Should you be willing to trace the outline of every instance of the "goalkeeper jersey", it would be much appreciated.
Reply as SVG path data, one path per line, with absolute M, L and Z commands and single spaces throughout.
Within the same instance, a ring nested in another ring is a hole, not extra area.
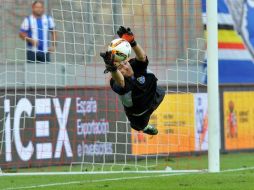
M 110 83 L 112 90 L 118 94 L 121 101 L 125 109 L 126 114 L 133 115 L 137 116 L 145 114 L 148 110 L 155 109 L 160 104 L 163 99 L 164 95 L 164 91 L 160 90 L 157 86 L 157 79 L 155 75 L 149 70 L 147 68 L 149 62 L 147 58 L 145 62 L 140 61 L 135 58 L 129 61 L 130 64 L 134 72 L 134 78 L 125 78 L 125 87 L 123 88 L 118 85 L 112 78 Z

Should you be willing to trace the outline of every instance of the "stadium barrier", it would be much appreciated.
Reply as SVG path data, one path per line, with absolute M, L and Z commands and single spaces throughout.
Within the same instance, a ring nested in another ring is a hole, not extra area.
M 46 89 L 29 89 L 25 97 L 22 89 L 15 91 L 9 89 L 5 99 L 1 99 L 0 106 L 0 114 L 5 115 L 6 120 L 1 122 L 5 128 L 1 130 L 2 134 L 1 147 L 1 168 L 38 167 L 56 165 L 72 165 L 89 162 L 98 163 L 119 163 L 127 160 L 136 159 L 139 154 L 141 160 L 143 155 L 156 154 L 169 154 L 189 152 L 201 152 L 207 150 L 207 119 L 206 110 L 207 96 L 204 88 L 200 93 L 180 94 L 168 94 L 163 103 L 151 118 L 151 124 L 155 124 L 161 130 L 157 140 L 153 139 L 145 138 L 142 133 L 135 132 L 130 130 L 121 106 L 116 95 L 108 88 L 100 88 L 102 89 L 95 88 L 66 88 L 48 89 L 47 97 L 33 96 L 35 90 L 38 94 Z M 254 96 L 254 87 L 246 85 L 221 85 L 220 90 L 220 106 L 225 109 L 221 114 L 221 152 L 230 151 L 254 150 L 254 130 L 252 129 L 254 109 L 254 103 L 252 103 Z M 189 112 L 191 116 L 178 115 L 176 109 L 181 112 Z M 13 93 L 21 95 L 15 97 Z M 188 103 L 189 106 L 185 106 L 184 102 Z M 194 87 L 190 87 L 190 93 Z M 179 105 L 176 100 L 182 102 Z M 168 144 L 168 136 L 171 140 Z

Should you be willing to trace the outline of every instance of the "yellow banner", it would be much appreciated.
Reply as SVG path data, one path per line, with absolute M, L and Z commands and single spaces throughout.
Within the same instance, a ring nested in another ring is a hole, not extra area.
M 170 94 L 165 96 L 163 103 L 159 107 L 153 114 L 150 120 L 150 124 L 158 128 L 159 134 L 155 136 L 151 136 L 132 130 L 132 153 L 136 155 L 154 154 L 158 154 L 178 152 L 186 152 L 195 150 L 195 146 L 194 119 L 194 98 L 192 94 Z
M 230 150 L 245 149 L 254 148 L 254 92 L 224 92 L 224 127 L 225 149 Z

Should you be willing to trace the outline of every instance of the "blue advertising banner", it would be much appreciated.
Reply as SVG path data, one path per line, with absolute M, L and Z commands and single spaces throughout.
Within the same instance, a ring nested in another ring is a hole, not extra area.
M 219 39 L 218 43 L 219 49 L 219 77 L 220 83 L 254 83 L 254 21 L 253 23 L 254 15 L 254 0 L 218 0 L 218 19 Z M 203 23 L 205 26 L 207 22 L 206 17 L 206 0 L 202 0 Z

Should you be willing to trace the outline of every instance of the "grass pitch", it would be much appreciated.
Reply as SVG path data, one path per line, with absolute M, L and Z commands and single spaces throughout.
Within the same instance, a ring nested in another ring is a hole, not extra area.
M 58 190 L 112 190 L 172 190 L 241 190 L 254 190 L 254 153 L 239 153 L 237 154 L 229 154 L 221 156 L 221 167 L 223 172 L 214 174 L 202 173 L 193 174 L 183 173 L 167 173 L 145 174 L 96 174 L 90 175 L 86 174 L 82 175 L 77 175 L 35 176 L 37 175 L 29 176 L 4 176 L 0 177 L 0 189 L 10 190 L 11 189 L 27 189 Z M 178 159 L 176 163 L 171 160 L 168 160 L 168 165 L 174 168 L 174 164 L 178 165 L 187 161 L 191 164 L 191 159 Z M 200 160 L 201 165 L 206 164 L 207 160 L 206 156 L 202 156 Z M 162 160 L 163 164 L 165 164 L 165 160 Z M 242 168 L 239 170 L 236 168 Z

